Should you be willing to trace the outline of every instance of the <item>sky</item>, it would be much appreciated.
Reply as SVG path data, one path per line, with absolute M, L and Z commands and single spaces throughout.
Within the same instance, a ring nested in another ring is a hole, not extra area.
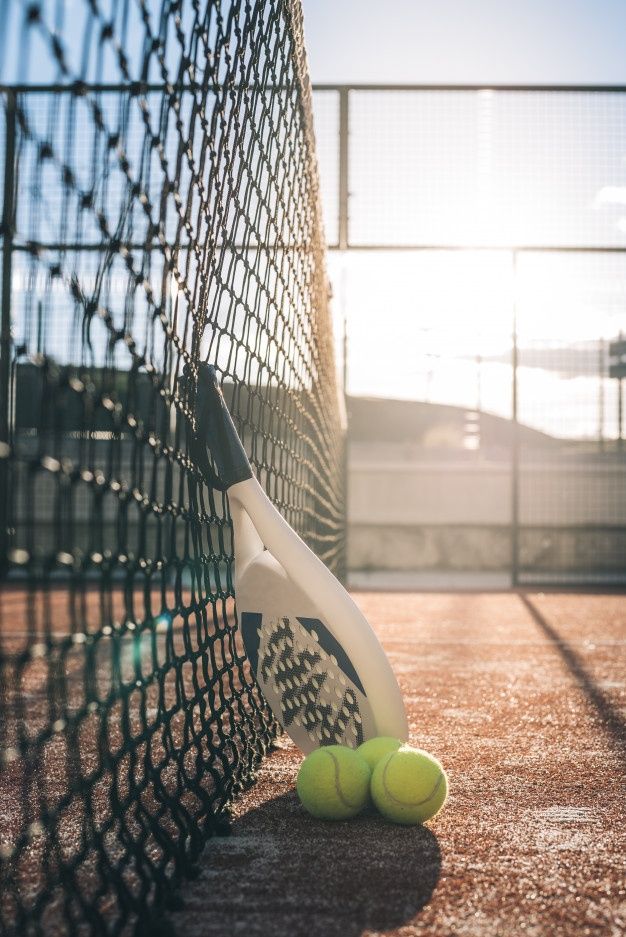
M 350 393 L 426 400 L 480 408 L 508 417 L 511 413 L 510 374 L 512 317 L 516 307 L 520 345 L 519 410 L 522 421 L 558 436 L 594 438 L 616 435 L 616 382 L 598 376 L 596 365 L 626 322 L 626 255 L 527 255 L 514 274 L 511 253 L 386 252 L 331 251 L 328 257 L 338 338 L 345 320 L 348 333 L 347 387 Z M 350 239 L 353 244 L 521 244 L 626 246 L 626 95 L 506 96 L 481 93 L 472 95 L 356 94 L 350 98 Z M 306 44 L 314 84 L 525 84 L 626 85 L 626 0 L 386 0 L 303 0 Z M 328 243 L 337 233 L 337 112 L 332 93 L 315 95 L 316 130 Z
M 313 82 L 362 82 L 379 83 L 428 82 L 453 83 L 626 83 L 626 0 L 382 0 L 303 0 L 306 43 Z

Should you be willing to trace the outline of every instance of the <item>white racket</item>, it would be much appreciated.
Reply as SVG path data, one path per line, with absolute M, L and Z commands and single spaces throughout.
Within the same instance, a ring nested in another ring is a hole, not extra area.
M 305 753 L 325 744 L 341 744 L 353 747 L 374 736 L 387 735 L 406 740 L 409 732 L 401 693 L 387 658 L 373 630 L 345 589 L 281 516 L 258 483 L 228 411 L 213 367 L 201 364 L 195 389 L 195 433 L 189 443 L 193 457 L 210 484 L 228 492 L 234 536 L 236 610 L 247 656 L 266 700 L 284 729 Z M 207 446 L 218 471 L 217 477 L 207 457 Z

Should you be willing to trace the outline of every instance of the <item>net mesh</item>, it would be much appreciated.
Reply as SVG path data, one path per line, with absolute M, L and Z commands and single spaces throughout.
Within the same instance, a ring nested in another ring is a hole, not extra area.
M 250 673 L 237 631 L 233 599 L 233 557 L 227 499 L 205 485 L 185 446 L 187 422 L 193 423 L 193 379 L 183 394 L 180 377 L 203 361 L 213 363 L 258 477 L 285 517 L 334 571 L 340 573 L 343 553 L 343 430 L 336 385 L 310 99 L 298 0 L 160 2 L 156 0 L 2 3 L 0 151 L 2 223 L 1 496 L 0 705 L 0 933 L 152 933 L 208 835 L 222 828 L 230 801 L 249 783 L 278 728 Z

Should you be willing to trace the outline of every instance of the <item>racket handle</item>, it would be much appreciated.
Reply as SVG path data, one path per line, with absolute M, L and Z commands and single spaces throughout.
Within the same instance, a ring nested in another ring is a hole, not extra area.
M 224 399 L 215 369 L 206 363 L 201 363 L 198 368 L 196 398 L 196 415 L 197 439 L 201 439 L 209 449 L 217 468 L 220 490 L 226 490 L 235 484 L 253 477 L 251 466 Z M 216 480 L 210 477 L 211 483 Z

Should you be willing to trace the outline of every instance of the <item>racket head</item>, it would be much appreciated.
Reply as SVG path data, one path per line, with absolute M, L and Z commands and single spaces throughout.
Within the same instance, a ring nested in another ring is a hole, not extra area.
M 236 582 L 236 598 L 238 618 L 244 645 L 253 673 L 272 711 L 283 728 L 305 754 L 323 745 L 340 744 L 354 748 L 376 734 L 376 719 L 362 680 L 337 634 L 321 616 L 313 600 L 294 584 L 274 556 L 265 550 L 250 563 Z
M 408 726 L 399 686 L 376 636 L 345 590 L 280 515 L 256 480 L 220 390 L 215 369 L 203 364 L 195 374 L 185 375 L 185 388 L 195 415 L 193 425 L 187 420 L 191 450 L 208 483 L 228 492 L 234 532 L 236 602 L 244 643 L 255 675 L 270 706 L 285 729 L 305 752 L 324 744 L 345 744 L 353 747 L 378 734 L 407 738 Z M 208 458 L 207 445 L 219 471 L 216 477 Z

